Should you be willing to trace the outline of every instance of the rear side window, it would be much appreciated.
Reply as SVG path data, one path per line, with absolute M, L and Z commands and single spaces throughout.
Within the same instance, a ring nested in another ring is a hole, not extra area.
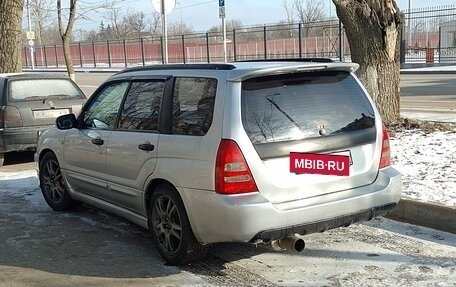
M 364 92 L 353 76 L 346 72 L 338 71 L 326 71 L 307 73 L 270 76 L 250 79 L 242 83 L 242 105 L 243 125 L 251 141 L 256 144 L 287 141 L 350 132 L 375 127 L 374 111 Z
M 161 101 L 165 86 L 165 82 L 143 82 L 140 81 L 132 83 L 127 95 L 122 111 L 119 126 L 119 128 L 124 129 L 146 130 L 151 131 L 158 130 L 159 116 Z
M 175 134 L 201 136 L 205 135 L 211 126 L 212 122 L 217 84 L 217 80 L 209 78 L 176 78 L 174 87 L 173 104 L 172 133 Z
M 71 81 L 66 79 L 29 79 L 25 80 L 14 80 L 10 82 L 10 91 L 9 96 L 12 101 L 36 101 L 53 100 L 76 99 L 84 99 L 84 97 Z

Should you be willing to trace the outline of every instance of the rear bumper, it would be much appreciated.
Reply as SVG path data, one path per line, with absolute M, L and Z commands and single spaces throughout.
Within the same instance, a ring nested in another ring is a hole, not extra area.
M 10 128 L 0 129 L 0 154 L 8 152 L 17 151 L 35 150 L 37 145 L 37 132 L 51 127 L 53 126 L 38 126 L 34 127 L 26 127 Z
M 296 201 L 289 204 L 273 204 L 262 197 L 260 193 L 230 196 L 226 196 L 207 191 L 183 189 L 179 190 L 183 199 L 189 219 L 196 237 L 200 242 L 206 243 L 235 241 L 248 242 L 265 241 L 284 238 L 291 234 L 297 233 L 303 235 L 348 225 L 355 222 L 369 220 L 374 217 L 386 214 L 399 202 L 402 188 L 401 174 L 391 166 L 379 171 L 376 181 L 370 185 L 340 192 Z
M 255 235 L 251 242 L 256 242 L 258 241 L 267 242 L 278 239 L 282 239 L 291 235 L 296 234 L 304 235 L 314 233 L 320 232 L 339 227 L 347 227 L 353 223 L 363 221 L 368 221 L 376 217 L 385 215 L 397 206 L 397 203 L 394 203 L 380 206 L 357 212 L 357 213 L 345 215 L 312 223 L 308 223 L 294 226 L 288 226 L 283 228 L 263 231 Z

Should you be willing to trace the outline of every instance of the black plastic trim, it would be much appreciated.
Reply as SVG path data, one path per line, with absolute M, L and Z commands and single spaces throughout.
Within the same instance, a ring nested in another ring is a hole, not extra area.
M 335 62 L 331 59 L 329 58 L 282 58 L 280 59 L 259 59 L 249 60 L 235 61 L 238 62 L 308 62 L 327 63 L 331 63 Z
M 311 223 L 286 227 L 279 229 L 268 230 L 260 232 L 253 237 L 250 242 L 254 243 L 260 240 L 267 242 L 274 240 L 282 239 L 294 234 L 304 235 L 321 232 L 340 227 L 346 227 L 356 222 L 364 221 L 368 221 L 376 217 L 385 215 L 391 211 L 392 209 L 396 207 L 397 203 L 392 203 L 365 210 L 355 213 Z
M 122 70 L 115 75 L 131 72 L 144 71 L 158 71 L 181 70 L 232 70 L 236 68 L 234 65 L 228 64 L 171 64 L 167 65 L 155 65 L 135 67 Z
M 339 134 L 310 138 L 301 140 L 291 141 L 256 144 L 254 146 L 261 159 L 275 158 L 288 156 L 292 152 L 315 153 L 323 153 L 332 151 L 345 150 L 352 147 L 375 142 L 376 140 L 376 127 L 356 131 L 346 132 Z
M 176 78 L 172 77 L 167 80 L 162 100 L 160 114 L 159 123 L 159 127 L 160 133 L 165 134 L 171 134 L 172 128 L 172 120 L 173 102 L 173 98 L 175 82 Z

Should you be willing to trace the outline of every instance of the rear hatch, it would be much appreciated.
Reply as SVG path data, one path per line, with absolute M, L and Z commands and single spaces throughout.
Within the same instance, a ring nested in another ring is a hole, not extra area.
M 377 176 L 380 153 L 376 141 L 377 135 L 374 108 L 356 78 L 346 71 L 323 70 L 318 71 L 258 77 L 242 81 L 242 119 L 244 128 L 260 158 L 259 162 L 249 163 L 251 170 L 261 194 L 271 202 L 278 203 L 293 201 L 346 190 L 372 183 Z M 348 175 L 325 175 L 323 170 L 312 173 L 300 173 L 291 169 L 292 161 L 289 154 L 293 156 L 307 154 L 328 155 L 343 155 L 349 158 Z
M 30 126 L 47 126 L 55 124 L 55 118 L 61 115 L 72 113 L 77 114 L 80 112 L 82 106 L 86 99 L 81 90 L 70 79 L 64 78 L 23 78 L 13 79 L 9 81 L 8 90 L 8 108 L 10 112 L 16 114 L 9 123 L 5 122 L 5 126 L 9 127 Z

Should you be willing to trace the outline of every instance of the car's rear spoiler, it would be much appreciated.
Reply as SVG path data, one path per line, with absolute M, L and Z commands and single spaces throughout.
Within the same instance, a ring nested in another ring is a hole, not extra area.
M 252 78 L 264 76 L 285 74 L 294 73 L 315 71 L 322 70 L 333 70 L 351 72 L 349 73 L 356 71 L 359 67 L 359 65 L 355 63 L 309 63 L 305 64 L 299 63 L 295 63 L 297 64 L 274 66 L 261 68 L 243 69 L 237 69 L 231 70 L 228 80 L 232 82 L 237 82 L 246 80 Z

